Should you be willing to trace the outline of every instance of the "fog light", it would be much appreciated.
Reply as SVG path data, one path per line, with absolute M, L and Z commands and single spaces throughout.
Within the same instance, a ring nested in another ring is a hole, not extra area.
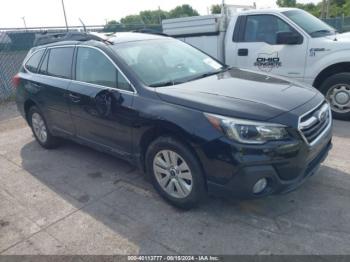
M 253 192 L 254 194 L 258 194 L 262 192 L 266 188 L 267 184 L 267 180 L 266 178 L 262 178 L 258 180 L 253 187 Z

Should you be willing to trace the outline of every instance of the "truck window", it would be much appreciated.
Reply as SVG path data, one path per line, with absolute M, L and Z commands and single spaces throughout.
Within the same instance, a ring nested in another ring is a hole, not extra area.
M 336 30 L 324 22 L 310 14 L 302 10 L 290 10 L 282 13 L 286 16 L 303 29 L 312 37 L 321 37 L 326 35 L 330 35 L 334 34 Z
M 246 25 L 244 31 L 243 42 L 265 42 L 272 45 L 276 44 L 277 40 L 277 32 L 295 32 L 295 30 L 285 22 L 281 19 L 273 15 L 251 15 L 247 17 Z

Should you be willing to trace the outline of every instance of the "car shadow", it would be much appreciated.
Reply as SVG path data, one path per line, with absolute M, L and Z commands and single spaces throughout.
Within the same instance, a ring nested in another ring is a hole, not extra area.
M 93 246 L 95 237 L 100 234 L 123 239 L 116 243 L 112 241 L 99 249 L 85 251 L 93 254 L 108 253 L 177 254 L 237 254 L 302 253 L 325 252 L 320 244 L 329 242 L 327 235 L 337 235 L 341 232 L 350 232 L 350 227 L 345 217 L 350 217 L 350 209 L 344 211 L 344 205 L 349 202 L 350 174 L 323 165 L 318 173 L 297 190 L 285 195 L 272 196 L 256 200 L 239 201 L 227 198 L 210 197 L 198 208 L 188 211 L 183 211 L 170 206 L 156 193 L 145 175 L 126 162 L 83 146 L 66 141 L 56 150 L 44 150 L 34 140 L 22 146 L 20 153 L 23 168 L 41 184 L 78 210 L 82 211 L 86 216 L 76 213 L 66 217 L 67 223 L 62 222 L 49 227 L 50 232 L 67 244 L 72 246 L 78 242 L 82 245 Z M 81 231 L 75 228 L 90 223 L 91 218 L 98 224 L 104 224 Z M 314 242 L 304 243 L 310 233 L 318 237 Z M 118 249 L 118 245 L 126 240 L 130 249 Z M 344 242 L 331 250 L 335 251 L 345 246 Z M 51 223 L 55 223 L 63 217 L 53 217 Z M 105 251 L 109 244 L 115 249 Z M 334 219 L 334 214 L 338 214 L 338 218 Z

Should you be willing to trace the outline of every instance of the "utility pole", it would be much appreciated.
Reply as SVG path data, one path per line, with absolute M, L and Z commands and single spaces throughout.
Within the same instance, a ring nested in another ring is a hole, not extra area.
M 159 5 L 158 7 L 158 15 L 159 25 L 163 24 L 162 23 L 161 14 L 161 10 Z
M 321 19 L 325 17 L 325 8 L 326 0 L 322 0 L 321 11 L 320 17 Z
M 224 15 L 225 13 L 225 0 L 222 0 L 221 11 L 221 15 Z
M 61 0 L 63 11 L 65 21 L 66 27 L 67 32 L 69 30 L 68 27 L 67 19 L 66 14 L 64 2 L 64 0 Z
M 331 0 L 327 0 L 326 14 L 326 18 L 329 18 L 329 12 Z
M 20 18 L 23 20 L 25 30 L 27 31 L 27 27 L 24 15 L 23 17 Z

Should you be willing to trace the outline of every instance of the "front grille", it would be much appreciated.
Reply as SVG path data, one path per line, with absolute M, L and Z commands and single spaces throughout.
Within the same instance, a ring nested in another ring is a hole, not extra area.
M 305 140 L 310 144 L 311 144 L 317 140 L 322 134 L 325 129 L 327 129 L 331 121 L 331 117 L 330 108 L 327 102 L 324 102 L 310 112 L 301 117 L 299 124 L 299 128 Z

